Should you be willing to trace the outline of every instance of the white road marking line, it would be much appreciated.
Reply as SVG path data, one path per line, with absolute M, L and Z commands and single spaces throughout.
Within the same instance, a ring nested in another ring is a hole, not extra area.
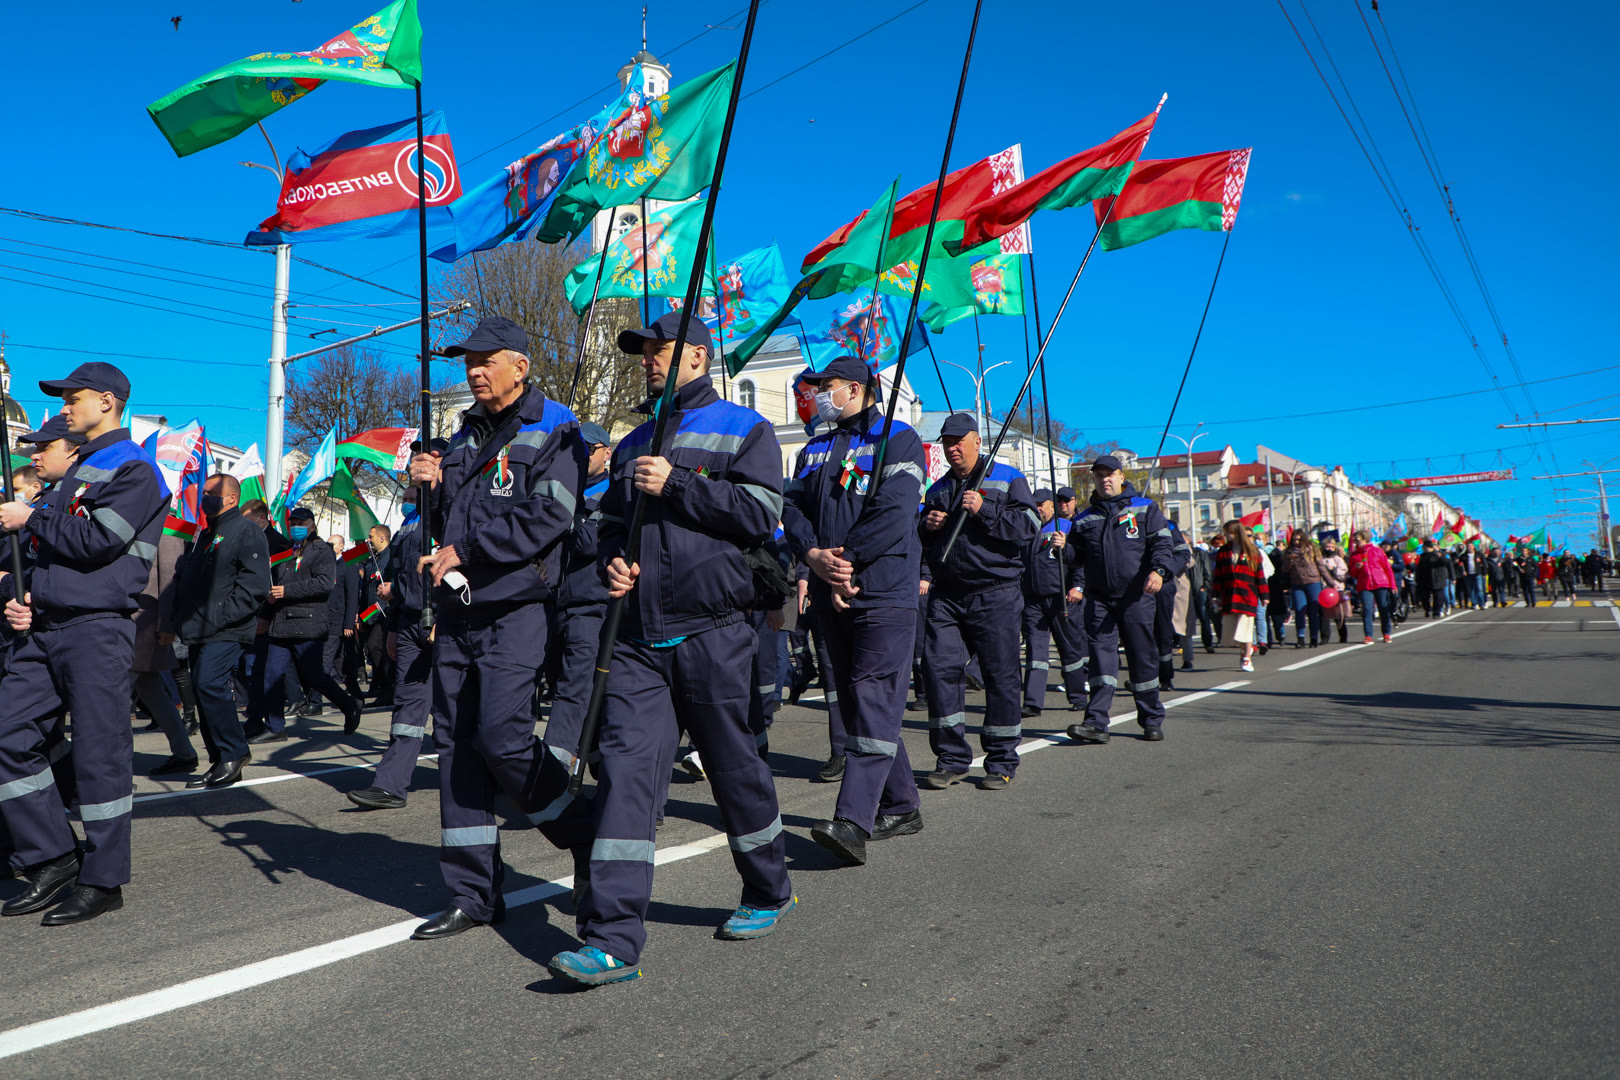
M 161 792 L 136 797 L 132 800 L 134 805 L 164 800 L 176 797 L 210 794 L 282 782 L 295 779 L 317 777 L 346 770 L 361 769 L 374 769 L 379 761 L 367 761 L 339 765 L 307 772 L 283 772 L 242 781 L 225 788 L 187 788 Z M 418 763 L 437 760 L 438 754 L 419 755 Z
M 1617 627 L 1620 627 L 1620 606 L 1616 606 L 1609 609 L 1610 613 L 1617 625 Z
M 1168 709 L 1200 700 L 1251 684 L 1249 680 L 1238 680 L 1218 685 L 1208 690 L 1195 692 L 1162 703 Z M 1065 734 L 1040 737 L 1021 743 L 1017 751 L 1020 757 L 1051 746 L 1072 745 L 1076 742 Z M 1110 730 L 1128 725 L 1136 720 L 1137 713 L 1133 711 L 1110 719 Z M 970 768 L 982 768 L 986 757 L 982 755 L 970 762 Z
M 1562 620 L 1517 620 L 1497 622 L 1493 625 L 1509 626 L 1538 625 L 1553 625 L 1580 626 L 1584 619 L 1564 619 Z M 1608 630 L 1606 626 L 1588 628 Z
M 118 1001 L 0 1033 L 0 1059 L 149 1018 L 228 995 L 406 941 L 423 919 L 414 917 L 384 927 Z M 503 895 L 509 910 L 571 891 L 574 879 L 570 876 L 538 883 Z M 725 833 L 716 833 L 696 841 L 659 850 L 655 855 L 655 866 L 676 862 L 729 846 Z
M 1571 601 L 1567 600 L 1557 600 L 1552 603 L 1552 607 L 1557 608 L 1566 608 L 1571 606 Z
M 1287 672 L 1297 670 L 1330 659 L 1354 654 L 1363 649 L 1374 649 L 1378 646 L 1357 645 L 1353 647 L 1346 645 L 1338 649 L 1282 667 L 1278 671 Z M 1394 639 L 1441 625 L 1470 613 L 1464 610 L 1437 620 L 1396 632 L 1390 636 Z

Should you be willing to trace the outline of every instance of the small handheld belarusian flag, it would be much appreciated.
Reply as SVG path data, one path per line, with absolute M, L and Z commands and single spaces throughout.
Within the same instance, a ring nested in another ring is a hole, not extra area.
M 371 552 L 369 544 L 365 542 L 361 542 L 343 552 L 340 561 L 346 564 L 351 564 L 367 557 Z
M 299 553 L 299 548 L 293 547 L 282 552 L 271 556 L 269 560 L 269 566 L 274 567 L 282 564 L 290 560 L 296 559 Z
M 162 534 L 180 537 L 189 542 L 194 542 L 200 525 L 197 521 L 187 522 L 183 518 L 170 514 L 166 518 Z
M 369 623 L 377 618 L 381 613 L 381 609 L 380 604 L 374 602 L 365 609 L 359 613 L 359 623 L 364 624 Z

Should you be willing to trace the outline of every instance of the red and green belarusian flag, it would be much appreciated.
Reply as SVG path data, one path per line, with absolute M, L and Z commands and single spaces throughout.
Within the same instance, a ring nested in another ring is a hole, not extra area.
M 336 444 L 335 454 L 338 459 L 361 460 L 389 471 L 402 471 L 409 462 L 411 443 L 417 438 L 418 428 L 380 428 L 359 433 Z
M 268 565 L 273 568 L 286 562 L 297 558 L 301 549 L 300 546 L 295 545 L 277 554 L 273 555 L 269 558 Z
M 170 514 L 166 518 L 162 534 L 180 537 L 189 542 L 194 542 L 200 526 L 198 522 L 187 522 L 183 518 Z
M 1237 215 L 1253 148 L 1246 148 L 1177 159 L 1137 161 L 1120 195 L 1093 203 L 1104 250 L 1116 250 L 1179 229 L 1201 229 L 1209 231 L 1230 231 Z
M 1130 176 L 1132 168 L 1147 143 L 1162 104 L 1158 109 L 1106 142 L 1083 151 L 974 205 L 964 217 L 961 239 L 945 244 L 947 251 L 968 252 L 1019 227 L 1038 211 L 1065 209 L 1118 194 Z
M 421 28 L 414 0 L 395 0 L 381 11 L 311 51 L 284 53 L 260 52 L 195 79 L 146 107 L 148 112 L 178 156 L 182 157 L 230 139 L 318 87 L 325 81 L 333 79 L 387 88 L 412 88 L 421 82 Z
M 371 553 L 370 545 L 363 541 L 344 551 L 340 557 L 340 561 L 345 564 L 351 564 L 364 559 Z
M 348 510 L 348 536 L 356 540 L 366 537 L 370 530 L 378 525 L 378 521 L 354 480 L 348 459 L 340 458 L 328 483 L 327 495 L 330 499 L 343 502 Z M 405 444 L 408 452 L 409 439 Z M 339 445 L 340 454 L 344 444 Z
M 359 623 L 364 624 L 369 623 L 378 617 L 381 613 L 381 609 L 380 604 L 375 602 L 359 613 Z

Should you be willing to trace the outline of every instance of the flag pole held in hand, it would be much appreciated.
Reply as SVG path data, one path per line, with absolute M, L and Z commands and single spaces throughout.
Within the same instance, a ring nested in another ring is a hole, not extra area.
M 662 453 L 678 381 L 682 354 L 702 286 L 715 213 L 760 0 L 751 0 L 707 199 L 670 364 L 655 413 L 651 452 L 655 456 Z M 629 593 L 611 599 L 603 623 L 592 688 L 580 734 L 578 753 L 570 767 L 569 793 L 577 795 L 583 783 L 587 760 L 593 751 L 603 709 L 608 671 Z M 628 521 L 624 561 L 632 567 L 637 563 L 648 495 L 638 491 L 634 496 Z

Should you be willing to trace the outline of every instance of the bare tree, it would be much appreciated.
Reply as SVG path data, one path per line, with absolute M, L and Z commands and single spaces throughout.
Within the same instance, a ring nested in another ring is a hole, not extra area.
M 1034 394 L 1027 396 L 1024 404 L 1012 418 L 1011 431 L 1028 433 L 1038 441 L 1044 442 L 1047 436 L 1046 425 L 1046 411 L 1042 404 L 1034 401 Z M 1054 416 L 1051 426 L 1052 441 L 1055 445 L 1072 449 L 1081 445 L 1085 438 L 1084 433 Z M 1007 419 L 1003 416 L 997 420 L 998 426 Z M 1031 420 L 1031 409 L 1033 409 L 1033 424 Z
M 530 335 L 531 382 L 553 399 L 568 403 L 575 376 L 575 364 L 583 322 L 570 308 L 564 285 L 570 271 L 592 254 L 588 244 L 554 245 L 520 241 L 470 256 L 453 265 L 441 279 L 434 294 L 437 304 L 465 300 L 474 310 L 446 320 L 441 331 L 444 340 L 453 340 L 453 333 L 467 331 L 480 317 L 501 316 L 511 319 Z M 620 353 L 615 342 L 619 329 L 641 325 L 639 303 L 630 299 L 599 300 L 591 338 L 585 353 L 572 409 L 583 420 L 594 420 L 610 430 L 640 422 L 634 406 L 645 397 L 645 379 L 637 358 Z

